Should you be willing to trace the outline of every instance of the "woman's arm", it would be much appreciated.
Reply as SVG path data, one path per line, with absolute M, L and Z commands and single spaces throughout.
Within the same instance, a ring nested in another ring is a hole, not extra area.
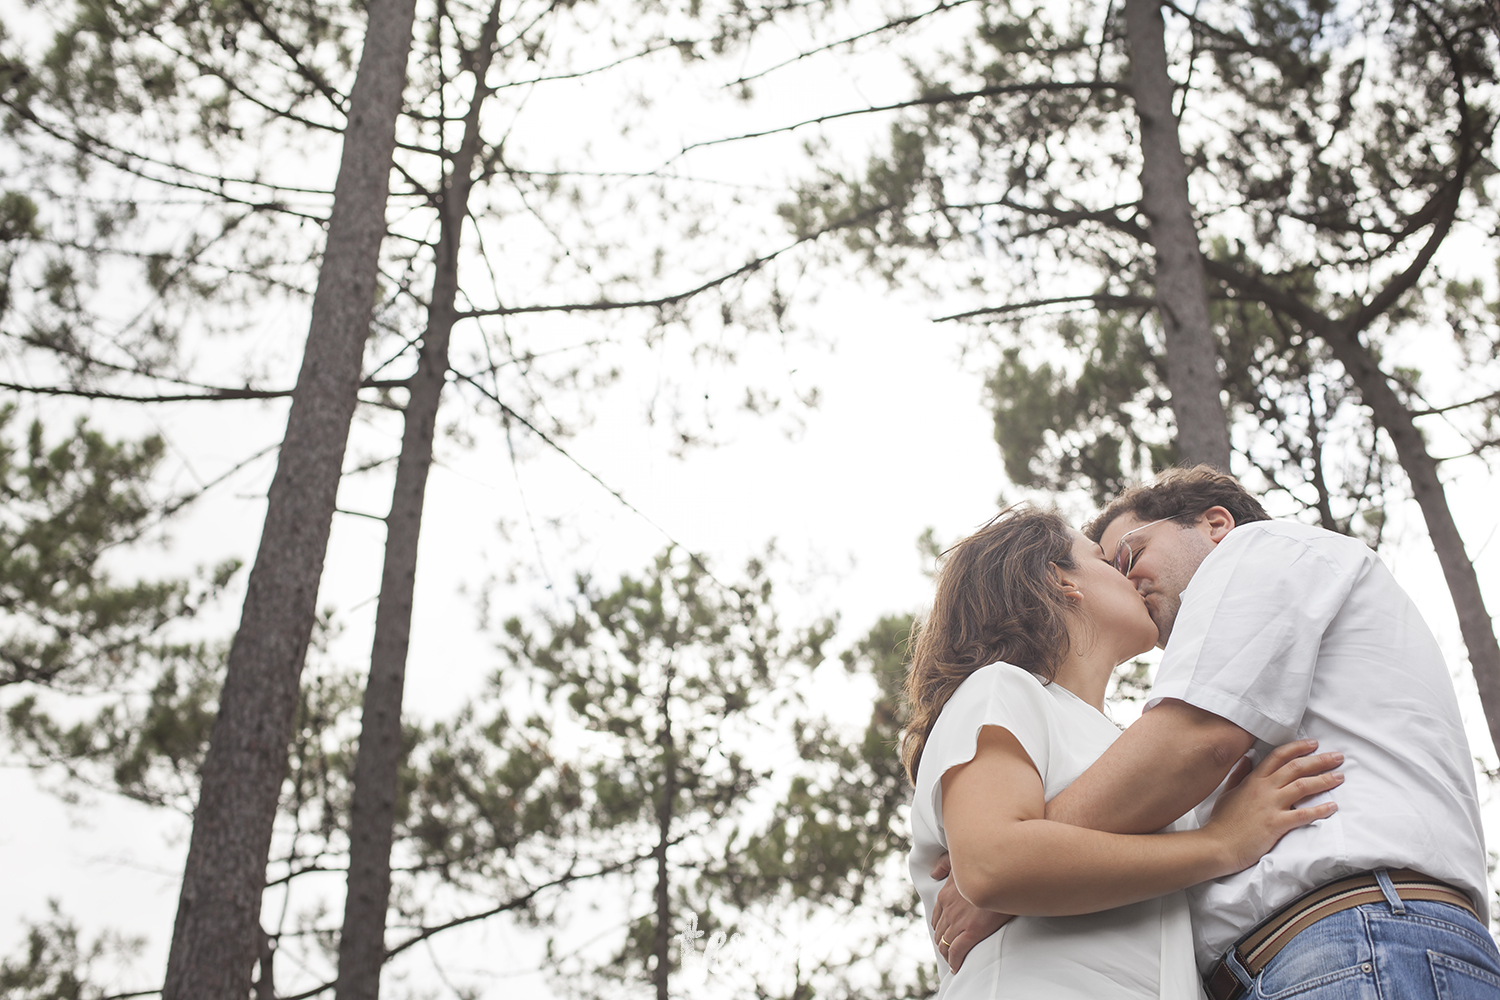
M 1046 820 L 1042 779 L 1018 740 L 1001 726 L 982 727 L 974 758 L 943 775 L 943 817 L 955 884 L 964 897 L 983 909 L 1026 915 L 1067 915 L 1093 912 L 1147 899 L 1249 867 L 1290 830 L 1332 814 L 1337 807 L 1332 802 L 1298 809 L 1294 804 L 1338 785 L 1343 775 L 1328 772 L 1343 759 L 1338 753 L 1308 756 L 1317 745 L 1309 740 L 1280 747 L 1220 800 L 1209 823 L 1202 829 L 1177 833 L 1134 835 L 1106 833 Z

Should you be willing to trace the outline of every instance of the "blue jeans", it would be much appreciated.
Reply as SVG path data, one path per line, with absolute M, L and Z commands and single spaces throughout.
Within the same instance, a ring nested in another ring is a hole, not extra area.
M 1440 902 L 1401 900 L 1388 893 L 1386 902 L 1362 905 L 1322 919 L 1297 935 L 1254 979 L 1252 997 L 1307 1000 L 1500 1000 L 1500 952 L 1485 927 L 1463 908 Z

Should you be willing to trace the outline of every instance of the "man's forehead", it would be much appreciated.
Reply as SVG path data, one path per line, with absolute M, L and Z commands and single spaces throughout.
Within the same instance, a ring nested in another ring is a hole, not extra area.
M 1119 540 L 1128 532 L 1150 523 L 1140 518 L 1132 512 L 1125 512 L 1112 519 L 1100 537 L 1101 547 L 1107 552 L 1112 552 Z

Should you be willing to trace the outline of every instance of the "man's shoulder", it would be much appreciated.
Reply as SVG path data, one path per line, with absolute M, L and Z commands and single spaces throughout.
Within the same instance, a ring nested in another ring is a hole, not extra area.
M 1364 577 L 1380 562 L 1378 557 L 1362 540 L 1318 527 L 1289 520 L 1263 520 L 1238 525 L 1221 540 L 1193 577 L 1221 581 L 1220 586 L 1238 590 L 1247 585 L 1283 587 L 1289 579 L 1308 583 L 1318 578 L 1358 579 Z M 1312 567 L 1321 567 L 1316 573 L 1307 573 Z
M 1236 525 L 1224 539 L 1221 546 L 1233 540 L 1236 546 L 1279 545 L 1297 546 L 1355 559 L 1374 558 L 1374 553 L 1363 540 L 1316 526 L 1291 520 L 1271 519 Z

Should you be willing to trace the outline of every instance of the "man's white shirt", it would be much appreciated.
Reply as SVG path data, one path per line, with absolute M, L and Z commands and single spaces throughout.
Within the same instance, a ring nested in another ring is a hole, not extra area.
M 1189 889 L 1198 962 L 1204 969 L 1256 923 L 1302 892 L 1342 876 L 1381 867 L 1410 868 L 1468 891 L 1482 916 L 1488 912 L 1484 848 L 1472 762 L 1448 668 L 1435 641 L 1412 602 L 1377 556 L 1357 539 L 1293 522 L 1265 521 L 1238 525 L 1209 553 L 1182 594 L 1181 606 L 1147 706 L 1172 697 L 1230 720 L 1256 736 L 1258 751 L 1305 736 L 1318 739 L 1321 751 L 1342 751 L 1346 781 L 1331 794 L 1340 809 L 1331 817 L 1290 833 L 1252 869 Z M 1198 821 L 1206 822 L 1213 798 L 1198 808 Z

